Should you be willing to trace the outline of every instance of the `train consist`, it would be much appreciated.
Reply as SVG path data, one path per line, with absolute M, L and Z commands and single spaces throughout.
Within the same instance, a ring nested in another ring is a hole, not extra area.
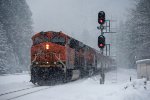
M 41 85 L 45 83 L 46 82 L 56 82 L 60 81 L 62 82 L 66 82 L 94 74 L 96 73 L 99 68 L 98 67 L 98 63 L 103 62 L 105 62 L 105 64 L 109 64 L 111 62 L 109 58 L 102 55 L 96 50 L 71 37 L 61 32 L 47 31 L 49 32 L 42 32 L 35 34 L 32 38 L 33 44 L 31 48 L 31 81 L 32 83 Z

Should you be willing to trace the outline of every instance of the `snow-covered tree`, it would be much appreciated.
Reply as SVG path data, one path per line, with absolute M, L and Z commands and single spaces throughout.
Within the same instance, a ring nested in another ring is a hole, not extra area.
M 11 48 L 11 52 L 13 52 L 14 58 L 10 59 L 13 60 L 14 60 L 15 57 L 15 63 L 7 62 L 10 63 L 11 63 L 11 68 L 10 70 L 10 67 L 9 70 L 11 73 L 12 69 L 15 69 L 17 71 L 25 69 L 29 66 L 30 60 L 29 58 L 31 42 L 32 28 L 31 23 L 32 25 L 31 17 L 31 13 L 29 8 L 26 2 L 26 0 L 0 0 L 0 23 L 3 25 L 2 30 L 3 30 L 6 32 L 4 33 L 7 39 L 7 44 L 10 45 Z M 7 51 L 8 54 L 10 51 Z
M 132 21 L 132 26 L 133 26 L 131 30 L 132 32 L 133 37 L 134 35 L 134 44 L 136 49 L 135 50 L 136 55 L 135 53 L 136 57 L 137 55 L 137 59 L 143 59 L 150 58 L 150 27 L 149 29 L 150 23 L 150 1 L 148 0 L 140 0 L 140 2 L 136 5 L 136 9 L 134 11 L 133 9 L 132 15 L 133 13 L 133 18 L 131 19 Z
M 7 41 L 7 37 L 5 35 L 7 34 L 3 31 L 2 26 L 2 25 L 0 22 L 0 74 L 6 73 L 6 69 L 5 69 L 8 62 L 7 61 L 6 54 L 7 54 L 5 50 L 6 50 L 7 47 L 8 49 Z
M 8 44 L 8 39 L 6 35 L 6 32 L 7 31 L 3 30 L 3 26 L 0 22 L 0 74 L 9 73 L 15 72 L 16 69 L 14 69 L 14 66 L 17 66 L 17 64 L 15 56 L 13 51 L 12 46 L 9 42 Z
M 123 61 L 125 60 L 124 64 L 121 65 L 125 65 L 129 67 L 134 67 L 135 65 L 135 61 L 141 59 L 145 59 L 150 58 L 150 27 L 149 29 L 150 23 L 150 1 L 148 0 L 140 0 L 130 14 L 130 15 L 127 20 L 124 24 L 125 25 L 119 25 L 121 26 L 120 31 L 120 35 L 118 35 L 118 45 L 119 43 L 118 52 L 118 59 L 120 56 L 123 60 Z

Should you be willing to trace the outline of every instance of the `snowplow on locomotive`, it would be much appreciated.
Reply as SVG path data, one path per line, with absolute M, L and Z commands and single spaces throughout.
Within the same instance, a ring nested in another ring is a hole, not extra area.
M 106 62 L 107 57 L 104 56 L 94 49 L 71 37 L 61 32 L 57 32 L 49 31 L 47 32 L 42 32 L 35 34 L 32 38 L 33 44 L 31 48 L 31 82 L 35 84 L 36 83 L 41 85 L 45 83 L 46 82 L 65 82 L 78 79 L 78 78 L 91 75 L 95 73 L 97 70 L 97 62 L 100 62 L 97 60 L 105 60 Z

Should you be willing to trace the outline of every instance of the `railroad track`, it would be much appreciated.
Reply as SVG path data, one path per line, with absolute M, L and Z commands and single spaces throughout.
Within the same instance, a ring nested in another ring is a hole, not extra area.
M 0 96 L 1 96 L 13 93 L 25 90 L 34 88 L 36 87 L 27 87 L 29 88 L 20 89 L 12 91 L 7 92 L 0 94 Z
M 56 85 L 51 85 L 53 86 L 37 86 L 29 87 L 21 89 L 16 90 L 3 93 L 0 94 L 0 100 L 14 100 L 21 97 L 29 95 L 33 93 L 39 92 L 50 88 Z M 82 80 L 73 81 L 63 84 L 64 85 L 76 83 L 84 81 L 86 79 L 82 79 Z
M 4 93 L 0 94 L 0 100 L 13 100 L 17 98 L 21 97 L 34 93 L 44 90 L 48 89 L 51 87 L 49 86 L 44 87 L 46 86 L 43 87 L 41 86 L 38 87 L 31 87 L 17 90 Z

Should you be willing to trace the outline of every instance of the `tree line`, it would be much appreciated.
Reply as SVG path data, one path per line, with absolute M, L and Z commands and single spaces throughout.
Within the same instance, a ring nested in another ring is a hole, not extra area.
M 120 24 L 119 33 L 117 39 L 117 56 L 118 66 L 128 67 L 131 68 L 135 68 L 136 66 L 136 61 L 139 60 L 146 59 L 150 59 L 150 0 L 140 0 L 136 1 L 136 4 L 134 8 L 132 8 L 128 16 L 127 15 L 127 19 L 125 22 L 121 22 Z M 121 61 L 120 59 L 121 57 Z
M 20 72 L 24 70 L 27 70 L 28 65 L 29 67 L 30 59 L 30 49 L 29 49 L 31 45 L 31 36 L 33 32 L 32 27 L 32 20 L 31 18 L 32 14 L 27 4 L 26 0 L 0 0 L 0 74 L 9 73 Z

